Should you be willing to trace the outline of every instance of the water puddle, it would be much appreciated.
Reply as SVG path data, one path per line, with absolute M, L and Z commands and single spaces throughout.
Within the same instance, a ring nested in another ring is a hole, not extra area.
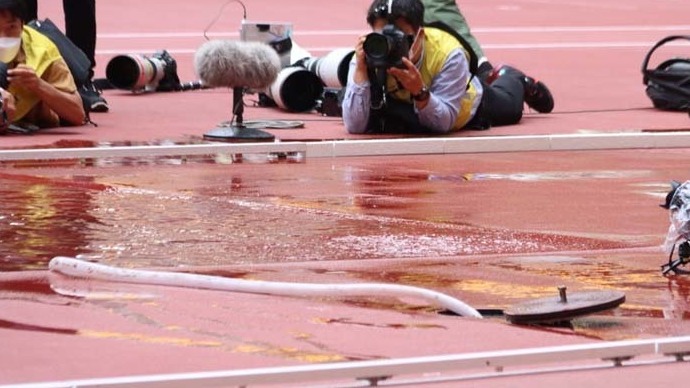
M 684 278 L 661 278 L 656 261 L 636 266 L 636 261 L 559 252 L 590 252 L 640 248 L 652 245 L 655 231 L 640 230 L 659 210 L 638 187 L 653 187 L 649 170 L 580 168 L 573 171 L 544 171 L 541 165 L 529 172 L 461 172 L 456 166 L 467 166 L 466 171 L 492 171 L 468 156 L 420 157 L 388 160 L 373 158 L 319 159 L 306 162 L 297 155 L 222 156 L 213 155 L 188 158 L 152 157 L 75 160 L 37 166 L 28 162 L 3 163 L 0 172 L 0 271 L 44 270 L 52 256 L 78 257 L 111 265 L 135 268 L 219 268 L 208 273 L 231 277 L 252 276 L 242 268 L 257 265 L 332 262 L 366 263 L 392 261 L 383 271 L 343 270 L 344 276 L 401 284 L 409 284 L 471 296 L 482 309 L 499 309 L 521 300 L 551 295 L 559 282 L 575 284 L 582 290 L 613 289 L 630 293 L 629 303 L 619 308 L 611 318 L 687 320 L 690 287 Z M 159 297 L 150 291 L 66 284 L 50 289 L 46 284 L 14 290 L 11 283 L 3 286 L 3 292 L 52 293 L 94 301 L 145 301 Z M 414 312 L 414 308 L 389 302 L 347 300 L 354 305 Z M 635 222 L 620 217 L 620 202 L 636 208 Z M 610 327 L 606 322 L 588 322 L 587 330 Z M 126 144 L 92 144 L 88 147 L 126 146 Z M 505 164 L 494 154 L 491 161 L 501 166 Z M 594 201 L 614 197 L 617 201 Z M 238 266 L 231 271 L 222 266 Z
M 488 189 L 462 185 L 442 168 L 436 171 L 423 163 L 396 165 L 364 163 L 360 160 L 339 162 L 319 160 L 305 164 L 247 165 L 241 163 L 230 168 L 219 165 L 150 165 L 144 159 L 107 168 L 58 166 L 28 169 L 6 168 L 0 175 L 0 194 L 7 200 L 0 208 L 1 270 L 42 269 L 51 257 L 85 255 L 104 262 L 143 266 L 215 265 L 227 264 L 337 260 L 358 260 L 559 251 L 563 250 L 612 249 L 635 245 L 628 242 L 548 232 L 514 230 L 497 226 L 481 226 L 467 221 L 485 216 L 474 198 L 484 198 L 486 207 L 497 209 L 495 199 L 481 193 Z M 598 172 L 558 174 L 537 173 L 544 179 L 612 179 L 636 175 L 631 171 L 616 173 L 608 170 Z M 454 200 L 462 195 L 470 202 Z M 489 180 L 496 178 L 483 174 Z

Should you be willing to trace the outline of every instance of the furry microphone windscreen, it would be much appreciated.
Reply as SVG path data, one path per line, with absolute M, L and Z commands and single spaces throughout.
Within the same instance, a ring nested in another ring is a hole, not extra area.
M 279 56 L 275 50 L 265 43 L 216 40 L 210 40 L 201 45 L 195 54 L 195 65 L 197 74 L 205 85 L 211 87 L 244 87 L 252 89 L 263 89 L 271 85 L 276 79 L 281 69 L 281 62 Z

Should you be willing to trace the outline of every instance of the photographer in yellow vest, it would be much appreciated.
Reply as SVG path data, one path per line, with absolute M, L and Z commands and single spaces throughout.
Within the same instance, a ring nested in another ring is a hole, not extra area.
M 367 11 L 367 22 L 374 31 L 360 37 L 355 48 L 355 55 L 350 64 L 348 80 L 342 102 L 343 122 L 349 133 L 399 133 L 444 134 L 465 129 L 488 129 L 494 126 L 517 124 L 522 118 L 524 103 L 541 114 L 553 111 L 554 99 L 545 84 L 527 76 L 516 68 L 505 66 L 493 70 L 486 80 L 477 76 L 476 63 L 470 59 L 477 55 L 463 37 L 444 22 L 428 25 L 424 23 L 425 9 L 421 0 L 374 0 Z
M 85 121 L 85 114 L 81 98 L 77 91 L 71 72 L 54 43 L 45 36 L 35 30 L 25 26 L 26 7 L 22 0 L 0 0 L 0 61 L 7 65 L 6 81 L 0 81 L 7 86 L 0 89 L 4 121 L 2 128 L 7 128 L 8 124 L 46 128 L 68 125 L 82 125 Z

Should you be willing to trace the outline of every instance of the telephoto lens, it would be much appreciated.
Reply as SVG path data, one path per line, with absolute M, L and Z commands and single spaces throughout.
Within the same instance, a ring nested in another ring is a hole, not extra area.
M 135 54 L 129 54 L 117 55 L 109 61 L 106 67 L 106 77 L 110 84 L 119 89 L 130 90 L 135 92 L 148 91 L 165 91 L 178 90 L 180 83 L 177 74 L 177 65 L 175 59 L 165 50 L 161 50 L 150 56 Z
M 364 51 L 369 58 L 376 60 L 384 60 L 388 56 L 389 50 L 389 38 L 380 33 L 374 32 L 369 34 L 368 34 L 363 45 Z
M 363 44 L 363 49 L 366 55 L 367 65 L 374 68 L 382 68 L 397 67 L 404 68 L 402 58 L 408 55 L 410 45 L 406 36 L 403 32 L 394 25 L 390 24 L 383 27 L 382 32 L 373 32 L 367 35 Z

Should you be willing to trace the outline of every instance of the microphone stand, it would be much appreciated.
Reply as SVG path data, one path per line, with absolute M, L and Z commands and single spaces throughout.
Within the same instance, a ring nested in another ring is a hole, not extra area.
M 233 87 L 233 111 L 234 121 L 222 123 L 202 136 L 209 140 L 229 142 L 271 142 L 275 140 L 275 135 L 255 128 L 246 127 L 243 123 L 243 119 L 244 105 L 243 101 L 244 87 Z

